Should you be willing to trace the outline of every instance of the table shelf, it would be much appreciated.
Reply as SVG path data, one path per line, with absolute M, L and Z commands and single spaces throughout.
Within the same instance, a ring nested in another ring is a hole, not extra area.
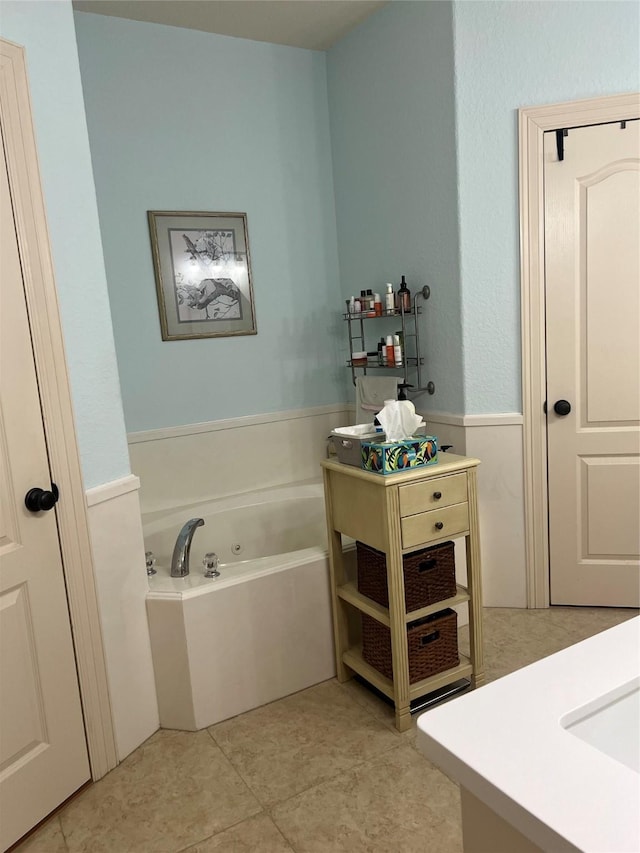
M 410 701 L 423 697 L 463 678 L 467 678 L 471 676 L 473 669 L 470 659 L 459 652 L 460 662 L 457 666 L 410 684 L 409 691 L 409 697 Z M 343 652 L 342 659 L 344 664 L 370 683 L 390 699 L 394 700 L 394 685 L 392 680 L 387 678 L 363 659 L 361 645 L 356 645 Z
M 390 626 L 389 609 L 359 592 L 355 583 L 349 582 L 337 588 L 337 594 L 339 598 L 388 627 Z M 457 591 L 455 596 L 434 603 L 425 607 L 405 612 L 405 622 L 409 624 L 429 615 L 465 602 L 469 601 L 470 595 L 466 587 L 457 584 Z

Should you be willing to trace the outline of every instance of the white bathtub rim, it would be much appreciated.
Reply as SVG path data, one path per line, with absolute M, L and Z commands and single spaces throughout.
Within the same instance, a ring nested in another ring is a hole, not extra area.
M 168 569 L 164 568 L 159 569 L 158 574 L 149 579 L 149 590 L 146 599 L 175 600 L 181 601 L 212 593 L 233 586 L 287 570 L 299 566 L 328 559 L 328 549 L 318 546 L 306 548 L 282 554 L 273 555 L 220 565 L 221 576 L 217 578 L 205 578 L 203 574 L 191 574 L 185 578 L 171 578 Z
M 321 480 L 314 479 L 264 488 L 257 490 L 235 494 L 214 499 L 208 498 L 201 501 L 187 503 L 179 506 L 172 506 L 147 512 L 142 514 L 143 530 L 145 535 L 156 533 L 166 528 L 168 524 L 179 524 L 196 515 L 217 515 L 231 510 L 290 500 L 297 500 L 323 498 L 323 485 Z

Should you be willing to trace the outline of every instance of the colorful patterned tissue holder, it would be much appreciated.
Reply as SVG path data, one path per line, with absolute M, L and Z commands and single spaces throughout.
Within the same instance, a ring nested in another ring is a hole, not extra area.
M 437 462 L 437 438 L 433 436 L 415 436 L 400 442 L 362 442 L 362 469 L 385 475 L 412 469 Z

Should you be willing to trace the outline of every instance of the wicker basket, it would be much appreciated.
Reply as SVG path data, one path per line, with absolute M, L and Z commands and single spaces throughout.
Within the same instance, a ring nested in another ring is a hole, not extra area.
M 459 665 L 457 626 L 457 613 L 450 609 L 446 609 L 408 625 L 407 632 L 409 671 L 409 682 L 413 683 Z M 389 679 L 393 678 L 390 629 L 366 614 L 362 614 L 362 656 L 365 661 Z
M 454 542 L 446 542 L 403 556 L 403 564 L 405 599 L 405 609 L 409 612 L 455 596 L 456 592 Z M 361 593 L 388 608 L 388 592 L 385 554 L 360 542 L 356 542 L 358 589 Z

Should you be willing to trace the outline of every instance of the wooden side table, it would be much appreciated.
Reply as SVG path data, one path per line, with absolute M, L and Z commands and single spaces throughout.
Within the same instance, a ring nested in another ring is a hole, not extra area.
M 335 646 L 338 680 L 344 683 L 357 673 L 395 702 L 396 728 L 401 732 L 410 728 L 410 702 L 463 678 L 470 678 L 473 687 L 483 683 L 481 567 L 478 527 L 476 470 L 479 460 L 446 453 L 440 455 L 436 464 L 396 474 L 383 476 L 335 461 L 323 461 Z M 469 606 L 470 659 L 461 654 L 459 666 L 410 684 L 407 642 L 407 624 L 465 601 Z M 467 586 L 457 585 L 456 596 L 417 610 L 406 612 L 404 590 L 403 555 L 461 536 L 466 538 Z M 361 594 L 348 575 L 341 534 L 362 542 L 386 554 L 389 603 L 388 609 Z M 391 636 L 393 679 L 387 678 L 363 660 L 357 620 L 351 618 L 360 611 L 389 627 Z

